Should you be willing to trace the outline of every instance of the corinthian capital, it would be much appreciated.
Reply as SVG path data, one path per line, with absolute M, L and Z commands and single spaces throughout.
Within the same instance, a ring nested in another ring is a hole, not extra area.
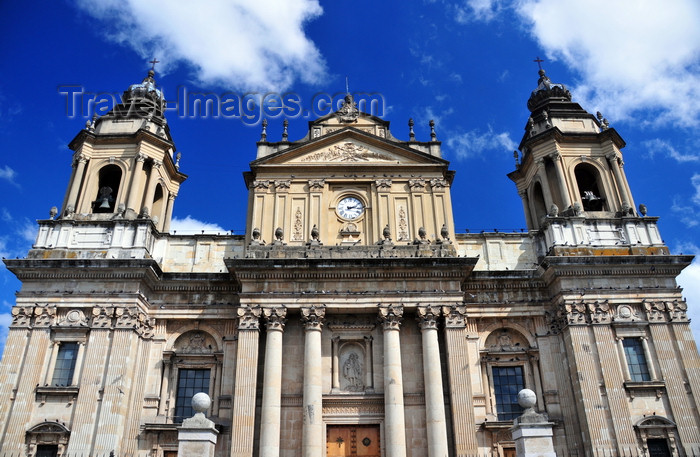
M 263 316 L 265 320 L 266 326 L 268 331 L 273 330 L 279 330 L 283 332 L 286 321 L 285 316 L 286 318 L 287 309 L 283 306 L 276 306 L 274 307 L 266 307 L 262 309 Z
M 379 305 L 379 318 L 382 323 L 385 330 L 399 330 L 404 310 L 403 305 Z
M 417 313 L 418 315 L 417 320 L 421 329 L 423 330 L 430 329 L 437 329 L 438 319 L 439 319 L 441 310 L 439 306 L 433 305 L 423 305 L 417 307 Z
M 304 308 L 301 308 L 301 320 L 304 325 L 306 330 L 321 330 L 322 325 L 325 317 L 325 306 L 317 306 L 313 306 Z
M 452 305 L 444 306 L 442 308 L 443 315 L 445 316 L 445 328 L 463 328 L 466 326 L 467 310 L 466 305 L 457 304 Z
M 236 312 L 239 320 L 238 325 L 238 330 L 259 330 L 259 319 L 262 313 L 260 307 L 256 306 L 245 305 L 237 308 Z

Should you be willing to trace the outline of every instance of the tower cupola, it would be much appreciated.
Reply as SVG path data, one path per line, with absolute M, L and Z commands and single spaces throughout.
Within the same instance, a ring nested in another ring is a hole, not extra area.
M 121 100 L 104 116 L 95 116 L 68 146 L 74 151 L 73 172 L 61 213 L 62 218 L 94 220 L 129 219 L 151 219 L 158 230 L 168 231 L 174 201 L 180 185 L 187 177 L 179 171 L 179 154 L 174 158 L 175 146 L 164 114 L 166 105 L 163 93 L 156 85 L 155 72 L 152 68 L 141 83 L 133 84 L 124 92 Z
M 515 183 L 522 200 L 528 228 L 545 234 L 547 250 L 560 241 L 569 245 L 604 243 L 616 245 L 660 242 L 655 226 L 652 233 L 645 228 L 642 232 L 625 233 L 623 218 L 639 218 L 623 167 L 622 149 L 626 143 L 600 114 L 596 116 L 588 112 L 572 99 L 572 93 L 562 84 L 553 83 L 541 67 L 536 89 L 531 93 L 527 103 L 530 114 L 525 126 L 515 170 L 508 175 Z M 571 237 L 564 236 L 565 230 L 574 230 L 572 221 L 582 224 Z M 552 231 L 553 225 L 557 225 L 557 234 Z M 653 218 L 641 217 L 647 223 Z

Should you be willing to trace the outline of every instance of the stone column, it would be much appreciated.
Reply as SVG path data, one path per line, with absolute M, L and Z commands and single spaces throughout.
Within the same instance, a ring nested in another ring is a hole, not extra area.
M 372 343 L 373 339 L 372 336 L 364 336 L 365 346 L 365 356 L 366 378 L 365 383 L 366 387 L 365 391 L 374 391 L 374 381 L 373 376 L 374 372 L 373 365 L 373 347 Z
M 528 229 L 532 229 L 536 228 L 532 218 L 530 205 L 529 200 L 527 195 L 527 191 L 523 190 L 523 191 L 518 192 L 521 198 L 525 217 L 526 221 L 526 225 Z
M 154 160 L 151 169 L 148 179 L 147 187 L 140 215 L 144 217 L 160 216 L 158 215 L 151 214 L 153 201 L 155 193 L 156 186 L 158 182 L 158 178 L 159 176 L 158 171 L 162 165 L 161 161 Z
M 169 386 L 172 367 L 172 361 L 168 358 L 164 356 L 162 363 L 163 365 L 163 371 L 161 387 L 160 394 L 160 398 L 158 410 L 158 415 L 164 415 L 168 414 L 166 407 L 168 400 Z
M 403 305 L 379 305 L 379 317 L 383 324 L 384 354 L 384 367 L 385 427 L 385 446 L 387 457 L 406 457 L 406 447 L 405 423 L 400 342 L 399 328 L 403 313 Z
M 442 380 L 442 372 L 438 339 L 437 321 L 440 315 L 440 306 L 420 306 L 417 308 L 419 325 L 422 333 L 422 349 L 425 391 L 426 421 L 428 448 L 428 457 L 448 457 L 448 450 L 446 421 Z
M 267 333 L 266 340 L 261 419 L 260 446 L 260 457 L 279 457 L 280 449 L 281 392 L 282 377 L 283 333 L 285 323 L 286 307 L 275 307 L 273 308 L 263 308 L 262 312 L 266 322 Z
M 159 224 L 162 228 L 162 232 L 169 232 L 170 223 L 172 218 L 173 208 L 174 204 L 174 200 L 178 194 L 170 193 L 168 196 L 168 200 L 166 209 L 166 213 L 163 221 L 159 222 Z
M 204 412 L 208 410 L 211 405 L 211 398 L 206 394 L 201 392 L 194 395 L 192 399 L 192 406 L 196 413 L 192 418 L 185 419 L 180 427 L 178 427 L 178 455 L 183 456 L 214 457 L 218 433 L 213 422 L 205 417 Z
M 142 153 L 138 153 L 134 160 L 134 165 L 128 192 L 128 197 L 126 203 L 126 210 L 131 211 L 135 213 L 135 207 L 137 204 L 137 196 L 141 189 L 141 179 L 143 171 L 143 166 L 146 156 Z
M 622 200 L 622 205 L 625 206 L 630 207 L 630 196 L 628 193 L 620 171 L 618 159 L 617 155 L 615 153 L 611 153 L 606 155 L 608 161 L 613 172 L 617 186 L 618 191 Z
M 552 429 L 553 423 L 549 422 L 546 414 L 539 414 L 535 411 L 534 407 L 537 401 L 535 393 L 531 390 L 527 389 L 522 389 L 518 395 L 518 402 L 525 410 L 521 416 L 515 419 L 514 425 L 511 429 L 512 437 L 515 442 L 516 448 L 516 457 L 557 457 L 553 445 L 553 434 Z
M 321 338 L 322 322 L 325 316 L 325 306 L 306 308 L 301 309 L 301 318 L 305 328 L 304 368 L 303 411 L 302 457 L 318 457 L 324 455 L 325 444 L 322 413 L 322 363 Z
M 550 186 L 546 172 L 544 160 L 543 158 L 535 159 L 535 163 L 537 164 L 537 174 L 540 178 L 540 181 L 544 199 L 545 199 L 545 209 L 548 213 L 551 206 L 554 202 L 551 192 Z
M 332 389 L 337 390 L 340 388 L 339 383 L 339 373 L 340 369 L 339 364 L 339 353 L 338 355 L 339 348 L 339 344 L 340 338 L 336 336 L 332 340 Z
M 455 443 L 455 456 L 460 457 L 478 455 L 477 435 L 473 405 L 472 380 L 470 374 L 470 364 L 466 328 L 467 319 L 466 312 L 466 306 L 457 304 L 450 306 L 443 306 L 443 312 L 445 319 L 445 343 L 447 358 L 450 362 L 448 366 L 449 385 L 452 411 L 453 430 Z
M 76 166 L 66 202 L 66 206 L 64 209 L 64 214 L 75 212 L 76 209 L 78 193 L 82 182 L 85 168 L 88 158 L 82 153 L 76 157 Z
M 239 319 L 238 328 L 237 357 L 233 402 L 231 436 L 231 457 L 251 457 L 253 453 L 253 439 L 255 431 L 255 410 L 258 349 L 260 308 L 247 305 L 237 308 L 237 314 Z
M 566 183 L 566 180 L 563 168 L 562 159 L 562 155 L 558 152 L 550 154 L 550 158 L 551 158 L 554 164 L 557 176 L 558 184 L 559 189 L 562 203 L 564 207 L 560 210 L 564 210 L 570 207 L 572 203 L 570 197 Z

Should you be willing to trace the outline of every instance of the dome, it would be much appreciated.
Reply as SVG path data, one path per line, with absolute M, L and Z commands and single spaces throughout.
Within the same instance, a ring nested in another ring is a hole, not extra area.
M 155 72 L 151 69 L 141 83 L 129 85 L 127 92 L 132 97 L 143 97 L 163 99 L 163 95 L 161 90 L 157 88 L 154 78 Z
M 538 81 L 538 86 L 532 93 L 527 104 L 530 111 L 532 112 L 542 105 L 551 101 L 561 101 L 570 102 L 572 98 L 570 91 L 562 84 L 552 83 L 551 81 L 543 69 L 540 69 L 538 73 L 540 77 Z

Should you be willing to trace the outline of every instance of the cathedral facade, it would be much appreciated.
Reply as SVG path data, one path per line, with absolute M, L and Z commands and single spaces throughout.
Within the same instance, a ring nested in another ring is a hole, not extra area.
M 700 456 L 700 361 L 676 277 L 693 257 L 671 255 L 645 205 L 636 206 L 622 163 L 623 138 L 604 121 L 580 108 L 564 85 L 552 83 L 543 70 L 528 102 L 530 113 L 511 177 L 522 200 L 528 231 L 521 233 L 454 233 L 450 187 L 454 177 L 433 131 L 428 142 L 393 137 L 388 121 L 360 112 L 349 94 L 340 110 L 311 122 L 305 138 L 270 143 L 264 130 L 245 180 L 249 194 L 246 235 L 169 234 L 174 201 L 184 180 L 153 72 L 125 92 L 122 103 L 88 124 L 69 144 L 73 154 L 72 173 L 62 207 L 40 222 L 37 240 L 26 258 L 4 261 L 21 282 L 0 370 L 0 455 L 176 457 L 179 425 L 193 414 L 191 397 L 204 391 L 213 399 L 207 415 L 217 427 L 216 457 L 420 457 L 515 456 L 512 423 L 521 413 L 516 394 L 525 387 L 537 393 L 536 409 L 549 415 L 557 456 Z

